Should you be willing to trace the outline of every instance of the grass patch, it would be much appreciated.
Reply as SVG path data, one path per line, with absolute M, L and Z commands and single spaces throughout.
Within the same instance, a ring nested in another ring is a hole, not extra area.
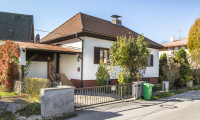
M 157 94 L 152 96 L 152 100 L 156 100 L 162 98 L 169 97 L 174 95 L 179 94 L 193 90 L 200 90 L 200 85 L 196 86 L 192 87 L 194 88 L 189 88 L 181 89 L 174 91 L 165 92 Z
M 16 117 L 12 112 L 8 111 L 3 111 L 1 115 L 0 113 L 0 120 L 17 120 Z
M 6 92 L 0 91 L 0 97 L 17 97 L 18 94 L 15 92 Z
M 40 103 L 32 103 L 28 104 L 21 109 L 17 111 L 20 115 L 28 117 L 32 115 L 41 115 L 41 110 Z

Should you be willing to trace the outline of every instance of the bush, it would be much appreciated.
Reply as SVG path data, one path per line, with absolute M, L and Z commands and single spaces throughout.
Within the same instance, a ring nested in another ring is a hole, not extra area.
M 28 117 L 32 115 L 40 115 L 41 113 L 41 107 L 40 103 L 31 103 L 29 104 L 28 104 L 21 109 L 17 111 L 20 115 Z
M 106 64 L 103 63 L 101 64 L 100 65 L 98 68 L 96 75 L 96 79 L 99 86 L 105 85 L 104 84 L 104 80 L 106 79 L 110 79 L 110 75 L 108 73 L 109 69 L 108 71 Z
M 35 98 L 36 100 L 40 100 L 40 92 L 41 88 L 49 88 L 50 86 L 49 81 L 48 79 L 36 78 L 26 77 L 25 82 L 25 84 L 24 88 L 25 86 L 25 91 L 31 98 Z
M 175 62 L 180 64 L 179 70 L 180 78 L 176 80 L 176 86 L 178 87 L 182 87 L 188 82 L 189 82 L 190 79 L 192 79 L 191 69 L 187 58 L 187 54 L 185 50 L 182 48 L 177 52 L 177 53 L 174 60 L 175 60 Z
M 163 68 L 167 63 L 167 57 L 166 53 L 164 53 L 160 56 L 159 61 L 159 83 L 160 83 L 165 79 L 166 79 L 165 75 L 164 74 Z
M 179 68 L 180 64 L 179 63 L 175 63 L 174 60 L 174 58 L 173 57 L 169 57 L 167 61 L 167 64 L 163 66 L 163 73 L 165 77 L 164 78 L 165 81 L 169 81 L 170 87 L 172 89 L 174 89 L 174 85 L 175 81 L 176 80 L 180 78 L 179 76 L 180 76 L 179 72 Z

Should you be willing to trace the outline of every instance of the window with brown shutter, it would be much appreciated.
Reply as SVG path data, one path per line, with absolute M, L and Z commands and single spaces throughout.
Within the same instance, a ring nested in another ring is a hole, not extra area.
M 94 47 L 94 64 L 99 64 L 100 58 L 100 48 L 96 47 Z
M 153 59 L 154 59 L 152 54 L 151 53 L 147 59 L 147 67 L 153 67 Z
M 153 55 L 150 55 L 151 62 L 150 66 L 153 66 Z
M 110 56 L 109 58 L 110 54 L 109 49 L 107 48 L 94 47 L 94 64 L 105 63 L 110 63 Z

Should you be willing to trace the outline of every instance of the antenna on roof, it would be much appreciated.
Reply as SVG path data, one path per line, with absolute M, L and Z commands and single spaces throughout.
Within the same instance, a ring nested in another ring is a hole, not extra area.
M 180 31 L 177 31 L 179 35 L 178 34 L 177 39 L 181 39 L 181 29 L 178 30 Z

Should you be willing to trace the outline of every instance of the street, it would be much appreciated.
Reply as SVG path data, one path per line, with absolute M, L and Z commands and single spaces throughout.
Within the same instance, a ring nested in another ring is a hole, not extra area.
M 95 108 L 88 110 L 77 111 L 78 115 L 77 117 L 70 119 L 73 120 L 101 120 L 105 119 L 114 120 L 199 120 L 200 118 L 200 91 L 192 91 L 188 92 L 170 97 L 167 98 L 154 101 L 149 101 L 135 100 L 130 102 L 120 103 L 119 104 L 121 105 L 107 105 L 100 107 L 102 109 L 95 109 Z

